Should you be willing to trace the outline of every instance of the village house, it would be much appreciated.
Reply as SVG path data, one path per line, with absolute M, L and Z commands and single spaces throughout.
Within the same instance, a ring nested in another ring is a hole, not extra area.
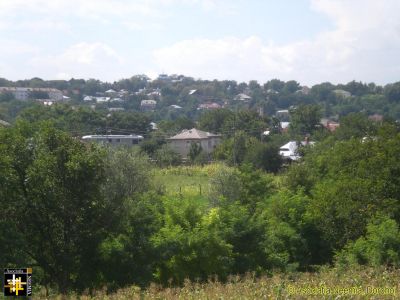
M 115 90 L 111 89 L 110 89 L 106 91 L 105 90 L 105 94 L 110 97 L 117 97 L 118 95 L 118 94 Z
M 5 121 L 0 119 L 0 126 L 6 127 L 11 126 L 11 124 Z
M 305 95 L 309 95 L 311 91 L 311 89 L 310 88 L 306 86 L 302 86 L 301 89 L 300 89 L 295 92 L 301 94 Z
M 112 107 L 107 109 L 109 110 L 107 111 L 112 112 L 116 112 L 125 111 L 125 109 L 121 107 Z
M 348 98 L 350 98 L 352 96 L 350 92 L 340 89 L 335 89 L 337 90 L 333 90 L 333 92 L 336 96 L 347 99 Z
M 182 109 L 182 107 L 178 105 L 172 104 L 174 105 L 170 105 L 169 108 L 172 109 L 177 110 Z
M 189 130 L 185 129 L 180 133 L 172 137 L 167 139 L 168 142 L 173 150 L 178 153 L 182 156 L 182 158 L 186 159 L 189 153 L 192 144 L 195 143 L 200 146 L 201 146 L 202 150 L 209 154 L 210 154 L 221 141 L 221 135 L 219 135 L 203 131 L 194 128 Z
M 290 141 L 279 148 L 279 153 L 282 158 L 283 159 L 289 161 L 295 161 L 300 159 L 301 157 L 299 150 L 302 147 L 311 146 L 315 145 L 315 142 L 311 141 L 310 142 L 308 137 L 306 137 L 305 140 L 300 142 L 296 141 Z
M 209 110 L 222 108 L 222 106 L 217 103 L 213 102 L 214 103 L 206 103 L 200 104 L 198 108 L 196 109 L 199 110 Z
M 23 101 L 26 100 L 31 99 L 33 93 L 38 92 L 47 94 L 49 99 L 53 100 L 54 101 L 60 101 L 64 100 L 64 98 L 63 94 L 60 90 L 52 88 L 37 88 L 15 87 L 0 87 L 0 93 L 10 92 L 14 95 L 15 99 Z
M 334 132 L 340 125 L 339 123 L 328 118 L 323 118 L 320 120 L 320 124 L 325 128 L 332 132 Z
M 109 102 L 111 98 L 109 97 L 95 97 L 96 103 L 102 103 Z
M 241 94 L 236 95 L 234 99 L 234 100 L 239 101 L 247 102 L 251 100 L 251 97 L 243 93 L 239 93 Z
M 287 133 L 289 129 L 290 123 L 291 122 L 280 122 L 279 124 L 280 128 L 280 132 L 285 133 Z
M 154 111 L 155 108 L 157 104 L 158 103 L 154 100 L 142 100 L 141 103 L 141 110 L 144 111 Z
M 93 101 L 94 99 L 94 97 L 90 96 L 85 96 L 83 99 L 83 101 L 88 102 L 89 101 Z
M 275 115 L 277 119 L 278 118 L 281 121 L 286 121 L 286 122 L 290 120 L 290 114 L 289 110 L 278 110 Z
M 383 115 L 379 114 L 375 114 L 377 113 L 374 114 L 369 116 L 368 119 L 375 122 L 382 122 L 383 120 Z

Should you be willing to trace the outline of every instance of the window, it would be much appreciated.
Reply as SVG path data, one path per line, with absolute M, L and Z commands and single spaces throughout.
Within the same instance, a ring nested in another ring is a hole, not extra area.
M 108 142 L 111 143 L 112 143 L 112 139 L 108 139 Z
M 132 144 L 138 144 L 138 139 L 132 139 Z
M 116 139 L 116 142 L 119 143 L 120 143 L 121 140 L 120 139 Z

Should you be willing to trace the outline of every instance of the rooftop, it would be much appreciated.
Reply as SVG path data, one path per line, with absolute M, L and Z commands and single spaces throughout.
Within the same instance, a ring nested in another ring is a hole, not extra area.
M 143 136 L 137 135 L 114 135 L 108 134 L 110 135 L 87 135 L 82 137 L 82 139 L 96 139 L 113 138 L 120 138 L 122 139 L 127 138 L 125 139 L 136 138 L 143 139 Z
M 3 120 L 0 120 L 0 125 L 5 126 L 10 126 L 11 124 Z
M 195 139 L 206 139 L 212 137 L 218 137 L 221 135 L 214 134 L 212 133 L 199 130 L 199 129 L 194 128 L 189 130 L 186 129 L 184 130 L 180 133 L 168 139 L 171 140 L 176 140 Z

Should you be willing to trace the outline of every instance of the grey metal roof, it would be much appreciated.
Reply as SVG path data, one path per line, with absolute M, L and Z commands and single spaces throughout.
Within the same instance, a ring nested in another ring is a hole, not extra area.
M 182 132 L 168 139 L 171 140 L 183 140 L 190 139 L 188 140 L 197 139 L 207 139 L 211 137 L 220 137 L 220 135 L 215 134 L 199 130 L 199 129 L 194 128 L 189 130 L 186 129 L 182 131 Z

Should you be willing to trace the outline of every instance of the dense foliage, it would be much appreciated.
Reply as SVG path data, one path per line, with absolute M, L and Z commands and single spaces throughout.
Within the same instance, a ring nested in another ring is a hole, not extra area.
M 400 82 L 380 86 L 373 83 L 365 83 L 353 81 L 346 84 L 339 84 L 335 85 L 328 82 L 317 84 L 309 88 L 301 86 L 298 82 L 291 80 L 287 82 L 273 79 L 263 84 L 253 81 L 246 83 L 226 80 L 222 81 L 196 80 L 182 75 L 164 80 L 150 80 L 146 75 L 137 75 L 128 79 L 124 79 L 111 83 L 92 79 L 52 80 L 46 81 L 39 78 L 33 78 L 29 80 L 20 80 L 15 82 L 0 78 L 0 86 L 10 87 L 53 88 L 61 90 L 63 94 L 69 97 L 69 102 L 76 107 L 95 107 L 97 112 L 107 112 L 107 108 L 121 108 L 127 111 L 140 111 L 140 101 L 144 99 L 153 99 L 158 102 L 155 111 L 150 113 L 152 121 L 175 120 L 182 118 L 200 119 L 200 124 L 204 129 L 217 132 L 222 127 L 223 119 L 231 117 L 231 112 L 217 113 L 211 117 L 201 117 L 204 111 L 198 109 L 200 104 L 214 102 L 232 111 L 247 109 L 262 111 L 268 116 L 274 115 L 277 110 L 289 109 L 301 105 L 319 105 L 322 116 L 329 117 L 333 116 L 340 117 L 345 116 L 351 113 L 363 111 L 368 115 L 378 114 L 395 119 L 400 119 Z M 0 94 L 0 120 L 13 121 L 19 112 L 27 106 L 33 105 L 34 102 L 19 101 L 15 100 L 13 94 L 6 92 Z M 94 101 L 82 101 L 87 96 L 104 96 L 109 89 L 125 91 L 122 102 L 95 103 Z M 237 100 L 238 94 L 245 94 L 251 98 L 247 101 Z M 47 97 L 38 97 L 30 95 L 34 98 L 42 99 Z M 182 108 L 175 108 L 170 105 L 177 105 Z M 210 118 L 210 122 L 205 121 Z
M 150 131 L 149 122 L 158 113 L 121 112 L 110 114 L 82 106 L 56 105 L 49 108 L 33 104 L 19 114 L 13 126 L 0 128 L 0 264 L 6 266 L 34 266 L 36 284 L 61 293 L 91 291 L 106 285 L 110 291 L 132 284 L 144 287 L 151 283 L 182 285 L 185 280 L 204 281 L 214 275 L 224 282 L 230 275 L 252 272 L 258 276 L 275 272 L 312 271 L 319 265 L 328 264 L 346 268 L 358 265 L 399 267 L 400 263 L 400 127 L 391 118 L 376 122 L 368 120 L 368 113 L 355 113 L 353 108 L 340 119 L 341 126 L 333 133 L 323 129 L 318 122 L 326 106 L 316 105 L 314 99 L 322 99 L 334 110 L 377 96 L 394 108 L 388 115 L 396 114 L 398 84 L 382 87 L 353 82 L 341 87 L 326 83 L 312 87 L 310 96 L 298 93 L 299 84 L 273 80 L 262 86 L 254 82 L 237 85 L 233 82 L 199 82 L 185 78 L 178 84 L 150 82 L 137 79 L 108 85 L 98 82 L 80 82 L 81 89 L 92 92 L 119 84 L 129 89 L 160 85 L 167 102 L 174 98 L 168 94 L 182 96 L 180 88 L 197 87 L 202 95 L 209 93 L 232 96 L 248 88 L 258 96 L 268 91 L 270 106 L 298 105 L 292 109 L 292 124 L 287 133 L 275 128 L 276 120 L 259 116 L 254 110 L 242 107 L 237 110 L 221 109 L 199 114 L 199 128 L 222 134 L 223 140 L 211 157 L 222 162 L 207 166 L 208 158 L 201 147 L 193 145 L 190 149 L 188 164 L 199 166 L 170 168 L 180 164 L 181 159 L 164 140 L 171 134 L 195 124 L 186 114 L 160 122 L 159 131 Z M 115 148 L 83 143 L 76 137 L 96 130 L 101 133 L 111 130 L 116 133 L 141 133 L 147 138 L 140 146 L 129 148 Z M 301 149 L 303 158 L 291 164 L 282 161 L 277 148 L 291 138 L 299 138 L 305 135 L 318 142 L 314 146 Z M 333 91 L 338 88 L 350 90 L 355 98 L 341 100 Z M 190 180 L 192 189 L 190 193 L 181 188 Z M 16 100 L 5 97 L 1 102 L 9 104 Z M 269 135 L 260 135 L 267 127 L 271 130 Z M 187 102 L 196 100 L 188 95 Z

